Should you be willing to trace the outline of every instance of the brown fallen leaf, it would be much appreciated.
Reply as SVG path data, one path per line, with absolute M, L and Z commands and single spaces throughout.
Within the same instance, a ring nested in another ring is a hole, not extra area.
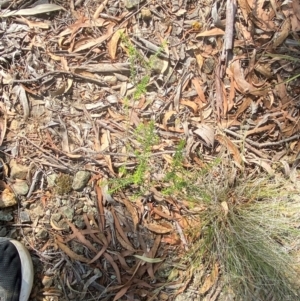
M 198 110 L 198 107 L 196 103 L 192 101 L 188 100 L 182 100 L 184 99 L 180 100 L 180 104 L 190 107 L 190 108 L 194 111 L 192 112 L 196 114 Z
M 121 297 L 124 296 L 130 287 L 131 285 L 129 284 L 125 286 L 121 288 L 121 289 L 115 296 L 113 300 L 113 301 L 120 300 Z
M 51 22 L 49 21 L 43 21 L 45 22 L 29 20 L 21 16 L 21 18 L 16 18 L 16 20 L 21 22 L 27 24 L 31 29 L 36 28 L 46 29 L 50 28 L 51 24 Z
M 117 46 L 121 36 L 125 30 L 124 28 L 116 31 L 113 35 L 109 43 L 108 44 L 108 50 L 109 54 L 113 60 L 117 57 L 116 56 Z
M 172 227 L 167 227 L 169 228 L 159 225 L 160 224 L 148 223 L 145 222 L 144 224 L 146 228 L 153 232 L 160 234 L 165 234 L 170 232 L 174 230 L 173 229 Z
M 193 77 L 192 82 L 195 88 L 200 100 L 201 100 L 201 102 L 205 103 L 207 102 L 206 100 L 206 96 L 205 98 L 204 92 L 199 82 L 199 79 L 198 78 L 194 78 Z
M 90 261 L 90 260 L 82 256 L 77 254 L 71 250 L 71 249 L 61 242 L 55 238 L 55 242 L 63 252 L 67 254 L 71 259 L 86 263 L 89 263 Z
M 110 24 L 112 25 L 108 26 L 106 34 L 103 35 L 97 38 L 84 38 L 79 40 L 74 44 L 74 48 L 73 52 L 77 52 L 88 49 L 99 44 L 100 44 L 110 37 L 113 32 L 113 28 L 115 24 Z M 72 52 L 71 50 L 70 52 Z
M 139 219 L 138 214 L 131 202 L 126 199 L 126 197 L 124 197 L 123 200 L 123 202 L 130 214 L 132 218 L 134 226 L 134 230 L 136 231 L 138 223 L 139 223 Z
M 227 72 L 231 71 L 232 73 L 232 78 L 233 78 L 236 85 L 236 87 L 239 91 L 240 92 L 244 94 L 251 94 L 257 96 L 265 95 L 268 91 L 265 89 L 258 89 L 246 81 L 242 72 L 242 68 L 241 68 L 239 60 L 234 60 L 230 65 L 227 71 Z
M 289 18 L 286 18 L 283 24 L 280 33 L 276 35 L 274 35 L 274 39 L 273 39 L 272 43 L 273 48 L 275 48 L 283 43 L 290 33 L 291 23 Z
M 52 218 L 50 220 L 50 224 L 53 229 L 59 231 L 63 231 L 64 229 L 65 228 L 61 228 L 56 225 Z
M 123 247 L 128 250 L 133 252 L 137 251 L 132 247 L 132 245 L 127 243 L 121 236 L 118 231 L 115 232 L 116 234 L 117 239 L 122 246 Z
M 73 234 L 78 240 L 92 251 L 96 253 L 97 253 L 97 249 L 92 245 L 90 241 L 88 241 L 85 237 L 81 232 L 81 231 L 76 228 L 68 219 L 64 219 L 68 224 L 72 230 Z
M 115 272 L 116 276 L 117 279 L 119 284 L 121 284 L 122 280 L 121 282 L 121 277 L 119 269 L 117 265 L 114 261 L 112 257 L 109 254 L 105 253 L 103 254 L 105 255 L 103 255 L 105 259 L 109 261 L 109 262 L 112 266 Z
M 201 137 L 209 147 L 213 147 L 215 138 L 214 135 L 214 129 L 210 126 L 206 124 L 199 124 L 198 127 L 199 128 L 195 130 L 194 133 Z
M 215 264 L 211 273 L 205 280 L 204 283 L 200 289 L 200 293 L 203 294 L 205 294 L 216 282 L 218 278 L 218 266 L 219 265 Z
M 112 212 L 114 219 L 115 226 L 117 230 L 116 232 L 117 238 L 121 245 L 128 250 L 135 251 L 123 230 L 120 224 L 117 216 L 114 209 L 112 208 L 111 212 Z
M 235 161 L 238 165 L 241 169 L 242 168 L 241 166 L 242 162 L 242 158 L 237 146 L 226 136 L 224 136 L 219 134 L 215 137 L 219 142 L 219 143 L 225 146 L 233 156 L 233 157 Z
M 222 29 L 215 27 L 215 28 L 205 31 L 196 35 L 196 37 L 205 37 L 209 36 L 224 35 L 225 33 Z
M 7 114 L 6 109 L 2 101 L 0 104 L 0 146 L 2 145 L 4 138 L 6 134 L 7 126 Z

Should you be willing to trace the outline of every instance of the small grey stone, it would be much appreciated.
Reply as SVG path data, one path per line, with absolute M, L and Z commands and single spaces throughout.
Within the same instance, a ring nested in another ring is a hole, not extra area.
M 53 220 L 57 222 L 60 221 L 60 220 L 62 216 L 60 213 L 54 213 L 54 215 L 53 213 L 51 217 L 52 219 Z
M 32 216 L 39 217 L 43 217 L 44 215 L 44 210 L 40 205 L 36 206 L 34 203 L 31 207 L 30 205 L 30 211 L 32 215 Z
M 61 201 L 62 205 L 65 205 L 63 206 L 68 205 L 69 201 L 65 199 L 62 199 Z
M 15 159 L 12 159 L 9 164 L 11 172 L 10 173 L 10 177 L 13 179 L 21 179 L 25 180 L 29 170 L 29 166 L 22 165 L 18 163 L 17 162 Z
M 80 255 L 84 253 L 84 246 L 81 244 L 73 240 L 72 239 L 71 244 L 72 249 L 76 254 L 80 254 Z
M 68 232 L 70 229 L 70 228 L 66 221 L 62 219 L 63 220 L 61 220 L 57 223 L 58 227 L 63 229 L 63 230 Z
M 90 208 L 86 205 L 84 205 L 83 208 L 82 208 L 84 213 L 87 213 L 89 209 Z
M 151 55 L 150 58 L 150 60 L 152 63 L 151 69 L 157 74 L 161 74 L 163 70 L 166 67 L 164 67 L 166 63 L 166 60 L 164 59 L 162 59 L 154 55 Z
M 55 204 L 57 208 L 62 206 L 62 200 L 61 199 L 57 199 L 55 203 Z
M 86 171 L 78 171 L 75 175 L 72 186 L 73 190 L 78 191 L 80 191 L 85 187 L 89 180 L 91 175 L 90 172 Z
M 22 223 L 30 223 L 31 221 L 31 219 L 27 211 L 21 211 L 19 215 L 20 221 Z
M 0 229 L 0 237 L 5 237 L 7 233 L 7 229 L 4 227 Z
M 117 83 L 117 79 L 116 76 L 112 76 L 108 75 L 109 76 L 104 76 L 103 80 L 108 84 L 110 85 L 114 85 Z
M 74 209 L 74 208 L 67 207 L 63 207 L 62 206 L 61 211 L 68 220 L 71 221 L 73 220 L 75 210 Z
M 47 239 L 48 235 L 48 233 L 46 229 L 42 229 L 38 231 L 36 235 L 37 237 L 43 240 Z
M 132 9 L 138 6 L 144 1 L 141 0 L 125 0 L 124 4 L 127 9 Z
M 25 227 L 23 230 L 24 235 L 28 235 L 32 233 L 33 229 L 30 227 Z
M 26 182 L 27 181 L 19 180 L 17 181 L 13 184 L 12 183 L 12 188 L 15 193 L 15 194 L 20 195 L 27 195 L 27 194 L 29 190 L 29 187 Z
M 13 217 L 11 213 L 7 213 L 7 212 L 0 211 L 0 221 L 9 221 L 13 220 Z
M 95 275 L 102 276 L 102 272 L 99 270 L 101 269 L 95 268 L 93 272 L 94 272 Z
M 49 188 L 53 187 L 55 186 L 55 182 L 57 178 L 58 175 L 54 173 L 47 176 L 48 189 Z
M 83 217 L 79 216 L 77 217 L 76 218 L 74 223 L 75 225 L 78 229 L 84 229 L 85 227 L 85 223 L 82 218 Z

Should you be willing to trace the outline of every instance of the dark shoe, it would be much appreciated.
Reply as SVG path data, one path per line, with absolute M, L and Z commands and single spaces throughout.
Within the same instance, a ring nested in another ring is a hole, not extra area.
M 32 288 L 33 280 L 33 274 L 34 276 L 32 261 L 29 253 L 27 249 L 20 242 L 6 238 L 0 237 L 0 301 L 27 301 L 29 297 Z

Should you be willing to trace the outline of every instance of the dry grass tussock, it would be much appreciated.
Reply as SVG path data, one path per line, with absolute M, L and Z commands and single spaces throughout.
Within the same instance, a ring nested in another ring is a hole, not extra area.
M 192 207 L 199 208 L 199 204 L 204 209 L 194 215 L 200 222 L 187 231 L 194 234 L 193 247 L 182 262 L 189 262 L 190 267 L 194 272 L 200 269 L 211 270 L 212 275 L 216 266 L 224 291 L 233 292 L 236 300 L 256 301 L 277 300 L 298 300 L 300 295 L 297 273 L 299 269 L 299 261 L 297 257 L 300 245 L 299 217 L 300 213 L 300 205 L 294 185 L 280 178 L 270 178 L 258 170 L 254 170 L 251 174 L 239 170 L 225 159 L 222 162 L 211 166 L 207 173 L 198 178 L 194 188 L 198 191 L 204 191 L 200 200 L 192 196 Z

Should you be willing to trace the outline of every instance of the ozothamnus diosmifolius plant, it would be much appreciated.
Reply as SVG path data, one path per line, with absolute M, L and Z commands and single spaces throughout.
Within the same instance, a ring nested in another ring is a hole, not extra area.
M 129 188 L 136 194 L 142 195 L 152 186 L 158 187 L 163 195 L 170 196 L 179 201 L 184 200 L 189 207 L 184 216 L 197 222 L 183 230 L 190 244 L 190 250 L 183 259 L 193 271 L 204 268 L 208 270 L 217 264 L 219 268 L 223 290 L 234 291 L 235 301 L 289 301 L 300 300 L 299 290 L 297 280 L 298 264 L 295 259 L 295 255 L 300 247 L 300 232 L 298 228 L 300 217 L 300 203 L 293 199 L 282 181 L 278 179 L 272 179 L 258 171 L 251 174 L 237 169 L 229 160 L 223 157 L 217 158 L 205 164 L 201 168 L 188 163 L 184 153 L 186 146 L 184 141 L 178 141 L 174 154 L 170 156 L 168 163 L 160 158 L 155 158 L 154 147 L 160 143 L 153 120 L 142 123 L 128 133 L 130 142 L 126 144 L 127 151 L 134 154 L 134 158 L 129 159 L 136 164 L 132 167 L 127 169 L 125 164 L 119 168 L 119 178 L 109 181 L 110 193 Z M 127 48 L 131 67 L 131 78 L 136 88 L 130 99 L 136 101 L 147 92 L 151 74 L 151 59 L 147 63 L 125 35 L 122 40 Z M 152 176 L 157 170 L 159 163 L 163 170 L 163 175 L 159 180 Z M 146 70 L 142 76 L 138 76 L 136 64 L 141 65 Z

